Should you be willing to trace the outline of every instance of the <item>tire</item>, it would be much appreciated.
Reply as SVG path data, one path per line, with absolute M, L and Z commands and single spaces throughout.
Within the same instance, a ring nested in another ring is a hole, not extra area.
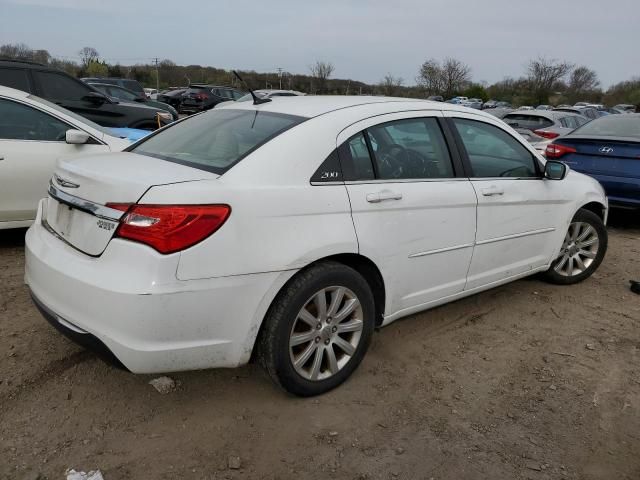
M 337 262 L 324 262 L 310 267 L 296 275 L 276 297 L 266 316 L 259 346 L 259 353 L 262 364 L 276 384 L 292 394 L 305 397 L 322 394 L 342 384 L 359 365 L 369 346 L 375 323 L 375 306 L 372 292 L 366 280 L 355 270 Z
M 560 255 L 552 263 L 550 269 L 543 273 L 543 278 L 552 284 L 567 285 L 578 283 L 591 276 L 599 266 L 604 258 L 608 244 L 608 236 L 606 228 L 599 216 L 592 212 L 581 208 L 573 218 L 570 224 L 561 248 Z

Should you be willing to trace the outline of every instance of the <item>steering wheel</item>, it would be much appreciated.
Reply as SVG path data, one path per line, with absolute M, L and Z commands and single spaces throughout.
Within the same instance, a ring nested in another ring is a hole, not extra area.
M 398 144 L 390 144 L 381 147 L 375 156 L 378 158 L 383 175 L 382 176 L 386 178 L 401 178 L 403 174 L 403 165 L 409 162 L 409 154 L 406 148 Z
M 66 130 L 59 133 L 56 138 L 56 141 L 61 141 L 66 140 Z

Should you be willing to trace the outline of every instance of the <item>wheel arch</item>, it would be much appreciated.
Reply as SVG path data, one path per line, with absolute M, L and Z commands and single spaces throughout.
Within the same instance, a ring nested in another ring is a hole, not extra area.
M 376 312 L 375 325 L 377 328 L 383 323 L 386 298 L 386 291 L 383 277 L 379 269 L 374 262 L 367 257 L 354 253 L 344 253 L 340 254 L 334 254 L 317 259 L 299 270 L 288 278 L 280 287 L 270 301 L 269 305 L 261 319 L 258 331 L 252 345 L 250 361 L 254 361 L 257 355 L 265 324 L 265 320 L 269 314 L 272 306 L 282 291 L 302 272 L 319 263 L 328 262 L 337 262 L 349 267 L 361 274 L 370 287 L 373 294 Z
M 578 210 L 583 209 L 590 211 L 595 214 L 606 224 L 606 217 L 607 207 L 603 203 L 596 201 L 592 201 L 579 207 Z

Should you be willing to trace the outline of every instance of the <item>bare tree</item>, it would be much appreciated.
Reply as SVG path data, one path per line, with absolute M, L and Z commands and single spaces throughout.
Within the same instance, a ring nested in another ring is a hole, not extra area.
M 443 79 L 442 70 L 438 61 L 434 59 L 429 59 L 423 63 L 420 69 L 416 82 L 425 90 L 428 95 L 443 94 Z
M 470 81 L 470 74 L 471 70 L 469 66 L 454 58 L 446 58 L 441 68 L 442 72 L 443 92 L 445 96 L 450 97 L 464 89 Z
M 404 82 L 403 78 L 399 77 L 395 77 L 389 72 L 378 85 L 382 94 L 386 96 L 393 96 L 398 95 L 398 89 L 402 86 Z
M 568 86 L 569 94 L 577 99 L 582 95 L 591 93 L 598 89 L 600 85 L 600 82 L 596 72 L 585 66 L 581 66 L 574 69 L 569 78 Z
M 0 46 L 0 57 L 15 59 L 32 59 L 33 50 L 27 45 L 23 43 L 18 43 L 16 44 L 7 44 Z
M 548 102 L 548 97 L 553 91 L 554 87 L 566 77 L 573 68 L 572 64 L 554 59 L 547 59 L 542 56 L 537 59 L 531 60 L 528 65 L 527 74 L 531 92 L 535 100 L 539 104 L 543 104 Z
M 83 47 L 78 53 L 81 59 L 82 67 L 86 69 L 91 62 L 97 61 L 99 57 L 99 53 L 95 48 L 91 47 Z
M 420 69 L 419 75 L 416 80 L 426 91 L 430 95 L 437 94 L 451 97 L 456 93 L 462 91 L 470 82 L 470 67 L 457 59 L 451 58 L 446 58 L 441 65 L 436 59 L 430 59 L 424 62 Z
M 318 93 L 324 93 L 326 89 L 327 80 L 331 75 L 335 68 L 333 64 L 329 62 L 320 61 L 316 61 L 314 65 L 310 66 L 310 70 L 312 75 L 315 79 Z

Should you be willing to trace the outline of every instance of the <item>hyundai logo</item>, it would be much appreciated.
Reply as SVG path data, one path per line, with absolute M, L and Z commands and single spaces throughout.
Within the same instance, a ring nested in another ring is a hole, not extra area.
M 599 149 L 599 152 L 602 153 L 608 154 L 613 152 L 614 149 L 611 147 L 604 146 Z
M 80 185 L 67 180 L 61 177 L 56 174 L 54 174 L 54 179 L 56 183 L 62 187 L 71 188 L 79 188 Z

